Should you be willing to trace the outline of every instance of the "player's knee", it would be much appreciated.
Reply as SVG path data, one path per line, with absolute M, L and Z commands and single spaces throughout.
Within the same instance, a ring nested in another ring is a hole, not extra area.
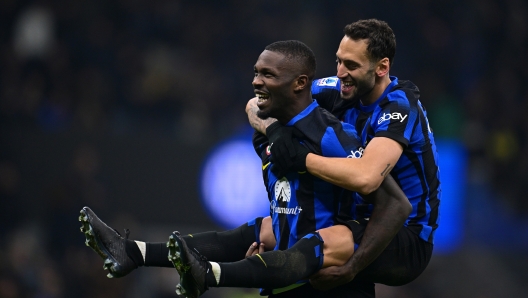
M 260 231 L 260 242 L 265 244 L 265 248 L 267 252 L 267 250 L 271 250 L 275 247 L 276 243 L 275 237 L 273 232 L 271 216 L 270 218 L 269 216 L 262 219 L 262 221 Z
M 272 250 L 275 246 L 276 241 L 273 233 L 271 217 L 258 217 L 248 222 L 245 226 L 250 229 L 253 229 L 254 233 L 254 242 L 260 243 L 264 243 L 266 251 L 268 250 Z
M 341 225 L 337 225 L 326 228 L 316 231 L 320 234 L 324 241 L 330 245 L 329 249 L 339 249 L 354 250 L 354 241 L 352 232 L 347 226 Z
M 340 266 L 345 264 L 350 258 L 354 252 L 354 242 L 352 233 L 348 227 L 340 225 L 322 229 L 318 231 L 324 241 L 323 252 L 325 256 L 325 261 L 323 265 L 324 267 L 331 266 Z

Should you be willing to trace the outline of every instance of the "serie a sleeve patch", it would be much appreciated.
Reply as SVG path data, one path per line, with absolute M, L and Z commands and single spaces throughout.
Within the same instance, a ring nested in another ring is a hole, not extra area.
M 334 87 L 337 85 L 338 81 L 338 79 L 333 77 L 331 77 L 327 78 L 319 79 L 316 84 L 318 86 L 329 86 Z

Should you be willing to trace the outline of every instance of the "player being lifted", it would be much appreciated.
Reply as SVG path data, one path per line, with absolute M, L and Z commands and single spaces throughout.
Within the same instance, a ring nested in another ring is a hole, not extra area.
M 170 259 L 179 272 L 181 279 L 180 292 L 190 297 L 196 297 L 210 287 L 252 287 L 269 289 L 271 296 L 279 288 L 292 285 L 303 286 L 302 282 L 322 267 L 344 264 L 354 252 L 354 243 L 351 231 L 344 224 L 331 229 L 325 229 L 343 221 L 352 220 L 354 207 L 352 193 L 319 180 L 307 173 L 273 173 L 273 164 L 267 154 L 267 138 L 260 134 L 255 134 L 254 141 L 256 149 L 263 161 L 263 175 L 267 188 L 271 205 L 278 207 L 271 209 L 271 225 L 265 225 L 266 230 L 272 228 L 275 239 L 267 240 L 268 243 L 276 243 L 275 250 L 243 259 L 248 246 L 259 240 L 260 230 L 256 234 L 254 226 L 258 227 L 261 219 L 230 232 L 225 232 L 226 239 L 234 239 L 233 235 L 245 235 L 236 241 L 221 243 L 224 256 L 219 256 L 217 252 L 209 253 L 203 247 L 220 242 L 221 233 L 210 232 L 185 238 L 175 231 L 169 241 Z M 325 110 L 321 109 L 311 97 L 310 87 L 315 71 L 315 58 L 309 48 L 297 41 L 286 41 L 270 44 L 260 56 L 255 66 L 255 76 L 253 83 L 256 93 L 260 98 L 261 117 L 276 117 L 280 122 L 304 133 L 303 141 L 309 151 L 332 157 L 345 156 L 360 149 L 361 143 L 351 125 L 344 125 Z M 143 249 L 139 248 L 136 242 L 121 238 L 115 231 L 102 223 L 88 207 L 81 210 L 81 217 L 88 244 L 104 258 L 106 266 L 112 276 L 123 276 L 138 266 L 147 264 L 148 257 L 143 258 L 142 250 L 151 254 L 156 250 L 163 251 L 159 245 L 145 244 Z M 394 182 L 389 177 L 378 194 L 370 196 L 374 203 L 383 200 L 390 201 L 391 209 L 401 226 L 411 210 L 406 198 Z M 334 289 L 348 295 L 354 293 L 354 286 L 344 286 Z M 306 289 L 306 287 L 289 291 L 293 295 Z M 273 140 L 273 125 L 268 130 L 268 134 Z M 209 259 L 216 262 L 204 261 L 197 251 Z M 229 250 L 238 251 L 235 257 L 228 254 Z M 297 210 L 294 212 L 274 212 L 277 210 Z M 379 237 L 392 238 L 394 232 Z M 287 199 L 280 199 L 280 194 L 286 195 Z M 156 263 L 148 260 L 149 266 Z M 399 231 L 398 225 L 393 231 Z

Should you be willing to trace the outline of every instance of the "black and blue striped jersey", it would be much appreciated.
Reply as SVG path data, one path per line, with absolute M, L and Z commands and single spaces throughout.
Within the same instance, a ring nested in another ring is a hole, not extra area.
M 297 173 L 289 173 L 282 177 L 278 177 L 271 172 L 270 154 L 267 140 L 264 135 L 255 133 L 253 141 L 257 154 L 262 158 L 264 183 L 267 190 L 270 203 L 270 214 L 276 241 L 276 249 L 284 250 L 290 247 L 307 234 L 335 224 L 336 217 L 352 219 L 355 209 L 352 192 L 333 185 L 313 176 L 307 172 Z M 314 102 L 285 125 L 294 126 L 306 135 L 301 141 L 311 152 L 328 157 L 357 157 L 362 150 L 361 141 L 352 126 L 341 122 L 327 111 L 318 106 L 317 101 Z
M 405 224 L 423 240 L 433 243 L 434 232 L 438 226 L 440 217 L 439 210 L 441 192 L 437 151 L 433 135 L 428 122 L 426 111 L 419 99 L 419 90 L 412 82 L 401 80 L 391 76 L 391 83 L 376 102 L 367 106 L 362 105 L 359 100 L 353 101 L 348 101 L 340 99 L 340 80 L 336 77 L 325 78 L 314 81 L 312 85 L 312 94 L 321 106 L 329 110 L 343 121 L 352 125 L 362 140 L 362 145 L 366 147 L 369 141 L 375 137 L 388 137 L 398 142 L 404 147 L 402 155 L 392 170 L 391 175 L 400 186 L 412 204 L 413 210 Z M 363 203 L 360 196 L 356 196 L 358 204 Z

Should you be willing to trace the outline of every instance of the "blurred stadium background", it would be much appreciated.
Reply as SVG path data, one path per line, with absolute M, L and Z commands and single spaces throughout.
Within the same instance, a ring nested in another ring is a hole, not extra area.
M 174 269 L 143 268 L 119 280 L 107 280 L 99 257 L 84 245 L 77 218 L 79 210 L 86 204 L 115 229 L 130 228 L 132 239 L 164 243 L 171 231 L 193 232 L 223 229 L 251 218 L 253 211 L 267 208 L 254 202 L 255 197 L 265 199 L 263 186 L 249 166 L 253 161 L 247 143 L 250 133 L 243 108 L 252 95 L 253 65 L 264 46 L 276 40 L 298 39 L 310 45 L 318 59 L 318 77 L 335 75 L 335 52 L 342 35 L 342 28 L 355 20 L 374 17 L 385 20 L 395 31 L 399 45 L 391 74 L 414 81 L 421 89 L 422 101 L 429 111 L 431 125 L 442 146 L 444 190 L 440 243 L 427 270 L 412 284 L 394 288 L 378 286 L 377 297 L 522 297 L 528 290 L 528 200 L 523 189 L 528 183 L 528 126 L 525 117 L 528 107 L 528 2 L 521 0 L 288 1 L 75 0 L 1 0 L 0 5 L 0 297 L 173 297 L 177 276 Z M 203 297 L 257 297 L 257 290 L 215 289 Z M 218 215 L 220 211 L 233 217 L 234 221 Z

